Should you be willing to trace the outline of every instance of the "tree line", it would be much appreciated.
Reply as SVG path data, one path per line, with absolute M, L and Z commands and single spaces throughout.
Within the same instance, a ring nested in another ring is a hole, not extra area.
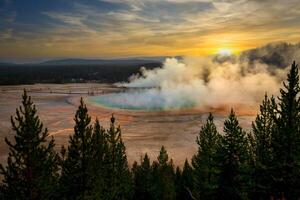
M 140 74 L 140 66 L 143 66 L 147 69 L 153 69 L 161 66 L 162 64 L 160 62 L 150 61 L 144 61 L 140 61 L 132 62 L 133 63 L 99 64 L 89 64 L 67 65 L 68 64 L 60 65 L 51 64 L 47 65 L 21 64 L 17 65 L 0 65 L 0 85 L 18 85 L 23 84 L 46 83 L 84 83 L 88 82 L 107 83 L 125 82 L 133 74 Z
M 300 108 L 298 67 L 294 61 L 278 98 L 265 96 L 260 106 L 260 111 L 252 125 L 251 131 L 247 132 L 241 127 L 233 109 L 224 123 L 223 133 L 218 132 L 211 113 L 202 126 L 196 140 L 198 146 L 198 150 L 190 161 L 186 160 L 183 168 L 175 167 L 164 146 L 162 146 L 156 160 L 151 162 L 147 154 L 143 155 L 139 162 L 135 162 L 130 169 L 127 161 L 125 145 L 122 140 L 121 127 L 116 125 L 114 116 L 111 117 L 109 129 L 105 129 L 97 119 L 93 123 L 87 109 L 82 99 L 74 118 L 75 123 L 74 132 L 70 137 L 67 148 L 63 146 L 58 154 L 54 149 L 55 143 L 54 138 L 50 136 L 37 115 L 37 110 L 31 99 L 24 90 L 22 98 L 22 104 L 16 111 L 16 115 L 10 118 L 14 135 L 13 141 L 5 139 L 6 144 L 10 147 L 6 166 L 0 165 L 0 172 L 3 177 L 0 187 L 0 199 L 19 199 L 71 199 L 138 200 L 174 200 L 203 199 L 207 200 L 222 199 L 228 200 L 251 199 L 300 199 Z

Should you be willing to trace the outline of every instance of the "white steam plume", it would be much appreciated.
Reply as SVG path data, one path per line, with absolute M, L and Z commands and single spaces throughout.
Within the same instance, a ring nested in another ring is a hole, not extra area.
M 155 103 L 154 108 L 158 103 L 162 109 L 190 107 L 202 108 L 207 107 L 216 108 L 225 106 L 230 107 L 237 105 L 251 105 L 259 103 L 266 92 L 269 94 L 277 94 L 282 81 L 286 73 L 286 69 L 278 68 L 272 71 L 268 70 L 268 65 L 260 63 L 251 63 L 251 67 L 247 62 L 234 62 L 230 61 L 220 62 L 214 62 L 212 58 L 208 57 L 204 58 L 185 58 L 182 60 L 171 58 L 166 59 L 162 68 L 158 68 L 151 70 L 142 69 L 142 76 L 135 76 L 131 77 L 130 82 L 122 85 L 129 87 L 147 88 L 152 87 L 151 89 L 147 89 L 136 92 L 124 94 L 119 97 L 120 102 L 126 99 L 126 102 L 131 102 L 132 106 L 144 104 L 142 102 L 147 102 L 145 106 L 151 108 Z
M 238 56 L 224 56 L 220 55 L 213 57 L 204 57 L 200 58 L 186 57 L 183 59 L 169 58 L 165 60 L 162 67 L 151 70 L 141 69 L 141 76 L 137 75 L 132 76 L 128 82 L 120 85 L 135 88 L 139 88 L 124 93 L 105 95 L 96 101 L 112 107 L 135 109 L 157 109 L 196 108 L 228 108 L 238 106 L 255 106 L 260 103 L 266 91 L 270 95 L 277 95 L 284 79 L 289 66 L 293 60 L 299 61 L 300 43 L 296 44 L 280 43 L 274 43 L 261 47 L 243 52 Z

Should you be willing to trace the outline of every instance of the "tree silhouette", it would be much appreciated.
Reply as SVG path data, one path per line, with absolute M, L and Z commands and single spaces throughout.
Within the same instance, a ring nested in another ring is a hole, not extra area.
M 134 199 L 138 200 L 141 199 L 146 200 L 150 200 L 154 198 L 154 193 L 152 185 L 152 174 L 151 170 L 150 159 L 146 153 L 145 156 L 141 159 L 141 163 L 139 166 L 136 161 L 133 165 L 132 173 L 133 171 L 134 188 L 135 192 L 134 193 Z
M 128 166 L 126 153 L 124 144 L 121 137 L 121 131 L 120 126 L 116 127 L 114 115 L 111 118 L 110 128 L 107 130 L 108 152 L 108 163 L 107 167 L 108 173 L 108 177 L 106 177 L 106 190 L 104 199 L 118 200 L 127 199 L 131 199 L 133 194 L 133 184 L 130 171 Z
M 300 177 L 300 109 L 299 90 L 300 92 L 299 83 L 298 67 L 294 61 L 287 76 L 287 83 L 283 82 L 283 89 L 280 89 L 280 94 L 277 112 L 278 116 L 276 119 L 276 128 L 272 135 L 272 145 L 274 154 L 273 167 L 273 173 L 272 175 L 274 183 L 273 188 L 275 190 L 278 197 L 290 199 L 296 199 L 299 195 Z
M 274 97 L 269 98 L 266 94 L 265 97 L 260 107 L 260 112 L 257 116 L 255 120 L 252 124 L 252 135 L 249 136 L 251 143 L 253 171 L 252 173 L 253 185 L 253 189 L 252 193 L 253 198 L 258 199 L 266 199 L 270 198 L 272 192 L 271 188 L 272 184 L 271 176 L 271 172 L 273 156 L 271 144 L 272 142 L 272 135 L 276 126 L 275 122 L 276 116 L 276 105 Z
M 193 193 L 192 195 L 193 187 L 193 170 L 191 166 L 189 164 L 187 159 L 186 158 L 183 168 L 182 173 L 179 172 L 177 167 L 176 174 L 176 178 L 179 174 L 179 182 L 178 180 L 176 181 L 178 185 L 177 188 L 177 199 L 184 200 L 193 200 L 194 198 Z
M 220 163 L 220 167 L 219 186 L 218 192 L 219 198 L 222 197 L 222 199 L 247 199 L 248 186 L 250 178 L 248 174 L 249 168 L 249 148 L 247 139 L 245 131 L 241 128 L 233 110 L 231 110 L 229 117 L 225 120 L 224 125 L 224 135 L 221 140 L 221 144 L 218 153 L 218 159 Z
M 67 157 L 63 163 L 61 177 L 60 182 L 60 186 L 62 190 L 62 194 L 65 198 L 70 199 L 84 199 L 90 195 L 91 186 L 90 186 L 89 182 L 91 179 L 91 175 L 89 174 L 89 170 L 91 158 L 91 145 L 92 133 L 91 118 L 88 114 L 88 110 L 81 97 L 79 106 L 74 119 L 75 123 L 74 130 L 74 135 L 71 135 L 69 139 L 69 144 L 67 153 Z
M 91 179 L 90 181 L 92 189 L 91 194 L 92 192 L 92 198 L 97 199 L 103 199 L 106 185 L 106 181 L 105 177 L 109 176 L 108 175 L 108 168 L 107 170 L 108 164 L 108 148 L 107 135 L 105 130 L 100 124 L 99 120 L 97 118 L 96 121 L 94 125 L 93 132 L 91 140 L 91 154 L 90 169 Z
M 22 104 L 16 111 L 16 116 L 11 118 L 12 129 L 14 133 L 14 141 L 12 142 L 5 138 L 5 142 L 9 147 L 9 153 L 6 167 L 0 165 L 0 172 L 3 176 L 3 182 L 1 190 L 2 190 L 4 199 L 52 199 L 57 185 L 58 173 L 58 156 L 54 150 L 54 138 L 48 138 L 49 135 L 47 129 L 44 129 L 42 123 L 37 115 L 37 110 L 31 99 L 27 94 L 25 89 L 22 98 Z
M 152 166 L 153 180 L 154 189 L 156 192 L 156 197 L 153 199 L 172 200 L 176 198 L 175 173 L 174 170 L 173 162 L 171 159 L 169 162 L 169 157 L 167 152 L 164 146 L 162 146 L 160 150 L 159 154 L 157 158 L 157 162 L 153 162 Z
M 194 169 L 194 191 L 195 196 L 199 199 L 215 199 L 218 185 L 218 175 L 219 171 L 218 168 L 217 155 L 217 151 L 220 145 L 221 136 L 220 136 L 214 123 L 212 114 L 210 113 L 206 121 L 206 123 L 202 126 L 196 141 L 198 145 L 198 149 L 197 154 L 193 156 L 192 160 L 192 164 Z

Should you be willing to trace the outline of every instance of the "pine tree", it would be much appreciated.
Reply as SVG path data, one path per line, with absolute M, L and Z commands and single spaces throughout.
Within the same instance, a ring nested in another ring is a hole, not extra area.
M 91 189 L 89 182 L 91 178 L 89 171 L 90 164 L 91 158 L 91 145 L 92 133 L 91 118 L 88 114 L 88 110 L 81 97 L 79 106 L 74 119 L 75 123 L 74 130 L 74 135 L 70 136 L 69 143 L 66 160 L 63 162 L 62 171 L 60 182 L 60 186 L 62 189 L 62 195 L 67 199 L 85 199 L 89 197 Z
M 176 198 L 177 200 L 181 200 L 182 199 L 181 195 L 182 197 L 183 189 L 182 184 L 182 180 L 181 175 L 182 177 L 182 172 L 180 168 L 178 167 L 180 166 L 177 166 L 175 172 L 175 182 L 176 194 Z
M 169 159 L 168 154 L 164 146 L 162 146 L 160 150 L 159 154 L 157 158 L 158 162 L 160 166 L 166 166 L 168 165 L 168 161 Z
M 300 184 L 299 186 L 300 174 L 300 109 L 299 90 L 300 92 L 299 84 L 299 80 L 298 67 L 294 61 L 287 77 L 287 83 L 285 82 L 283 83 L 284 89 L 280 89 L 280 94 L 277 112 L 278 112 L 278 117 L 276 120 L 276 128 L 272 136 L 272 145 L 274 153 L 273 170 L 274 183 L 273 187 L 276 191 L 278 197 L 289 199 L 295 199 L 299 197 L 299 192 Z
M 252 197 L 255 199 L 266 199 L 270 198 L 272 189 L 271 187 L 272 185 L 271 175 L 272 159 L 273 159 L 271 143 L 272 141 L 272 135 L 275 128 L 276 110 L 276 105 L 275 100 L 273 97 L 269 99 L 266 94 L 265 97 L 260 107 L 260 114 L 258 114 L 255 120 L 252 124 L 252 135 L 250 135 L 251 146 L 253 162 L 253 169 L 252 176 L 253 184 Z
M 161 176 L 159 163 L 157 161 L 153 161 L 152 165 L 151 166 L 152 186 L 151 188 L 153 192 L 154 191 L 152 200 L 161 200 L 163 195 L 163 185 L 162 178 Z
M 9 148 L 9 153 L 6 167 L 0 165 L 0 172 L 3 176 L 3 182 L 1 190 L 2 190 L 4 199 L 50 199 L 53 197 L 54 191 L 57 185 L 58 173 L 58 156 L 54 150 L 54 145 L 55 147 L 53 136 L 48 142 L 48 137 L 49 135 L 47 129 L 45 129 L 37 114 L 37 110 L 31 99 L 25 90 L 22 99 L 22 105 L 16 111 L 16 116 L 11 118 L 12 129 L 15 134 L 13 143 L 6 138 L 4 139 Z
M 112 115 L 110 127 L 107 131 L 108 137 L 107 135 L 108 147 L 108 164 L 107 168 L 108 172 L 108 176 L 106 178 L 106 190 L 104 199 L 113 200 L 120 200 L 131 199 L 133 194 L 133 189 L 132 176 L 128 167 L 127 158 L 124 144 L 121 137 L 121 131 L 120 126 L 115 127 L 115 119 Z
M 134 199 L 139 200 L 141 199 L 146 200 L 150 200 L 154 199 L 154 192 L 156 192 L 152 190 L 152 176 L 151 169 L 150 160 L 147 154 L 146 153 L 144 157 L 141 161 L 141 165 L 138 165 L 136 162 L 133 166 L 133 170 L 134 188 Z
M 93 199 L 103 199 L 106 185 L 105 181 L 105 177 L 107 177 L 108 153 L 108 148 L 107 135 L 105 130 L 100 124 L 98 120 L 99 119 L 96 119 L 91 140 L 91 152 L 90 171 L 91 176 L 90 183 L 92 186 L 92 195 Z
M 248 174 L 249 172 L 249 148 L 247 139 L 246 134 L 240 126 L 238 121 L 232 109 L 229 116 L 224 123 L 224 135 L 221 140 L 221 144 L 217 154 L 220 164 L 219 187 L 218 192 L 219 198 L 235 200 L 236 199 L 247 199 L 247 194 L 249 183 L 250 178 Z
M 182 172 L 180 177 L 179 186 L 177 186 L 177 199 L 184 200 L 192 200 L 196 198 L 193 195 L 192 191 L 194 191 L 193 188 L 193 170 L 191 166 L 189 164 L 187 159 L 186 158 Z M 177 172 L 178 173 L 181 173 L 176 170 L 176 175 L 178 176 Z
M 173 162 L 171 158 L 170 162 L 169 159 L 168 154 L 164 146 L 162 146 L 158 157 L 157 158 L 157 164 L 155 163 L 153 164 L 158 166 L 153 167 L 153 168 L 158 171 L 154 171 L 154 173 L 158 173 L 154 177 L 156 178 L 155 182 L 157 191 L 159 195 L 157 199 L 166 200 L 172 200 L 176 199 L 176 198 L 175 175 Z
M 220 136 L 214 123 L 212 114 L 210 113 L 206 121 L 206 123 L 202 126 L 199 134 L 196 141 L 198 145 L 198 150 L 197 154 L 193 156 L 192 160 L 192 164 L 194 169 L 194 187 L 193 194 L 199 199 L 215 199 L 216 197 L 218 182 L 218 171 L 219 173 L 218 167 L 217 156 L 216 158 L 218 148 L 219 148 L 221 136 Z
M 5 198 L 2 187 L 1 182 L 0 185 L 0 198 L 1 200 L 5 200 Z

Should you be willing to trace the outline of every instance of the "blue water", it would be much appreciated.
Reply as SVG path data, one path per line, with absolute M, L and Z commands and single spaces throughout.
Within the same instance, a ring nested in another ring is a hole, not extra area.
M 105 107 L 122 109 L 131 110 L 137 110 L 156 111 L 169 110 L 174 109 L 191 108 L 195 105 L 191 102 L 187 101 L 179 103 L 177 102 L 170 102 L 166 96 L 159 95 L 159 93 L 148 91 L 146 92 L 135 92 L 115 93 L 107 94 L 99 96 L 90 97 L 89 100 L 92 103 L 98 104 Z

